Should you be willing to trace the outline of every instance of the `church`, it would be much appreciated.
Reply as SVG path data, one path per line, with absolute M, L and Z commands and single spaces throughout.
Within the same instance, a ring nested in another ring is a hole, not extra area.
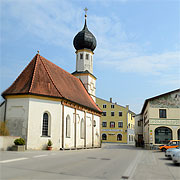
M 100 119 L 102 112 L 95 102 L 96 78 L 93 74 L 93 52 L 96 47 L 96 39 L 92 33 L 88 29 L 86 21 L 88 15 L 85 15 L 85 23 L 83 28 L 74 38 L 73 43 L 76 50 L 76 71 L 71 74 L 56 65 L 40 55 L 39 51 L 9 88 L 2 93 L 2 96 L 5 100 L 1 108 L 1 116 L 6 123 L 11 136 L 19 136 L 25 139 L 26 143 L 26 149 L 46 149 L 48 140 L 51 140 L 53 144 L 53 149 L 70 149 L 87 148 L 100 147 L 101 143 L 100 138 Z

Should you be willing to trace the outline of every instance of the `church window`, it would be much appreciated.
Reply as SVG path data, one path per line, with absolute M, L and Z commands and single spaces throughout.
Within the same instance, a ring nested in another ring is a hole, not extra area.
M 42 136 L 49 136 L 49 128 L 50 122 L 49 121 L 49 117 L 48 113 L 44 113 L 43 115 L 43 119 L 42 132 Z
M 81 52 L 80 57 L 80 59 L 83 59 L 83 54 Z
M 71 122 L 70 121 L 70 117 L 71 116 L 67 115 L 66 120 L 66 137 L 69 138 L 70 138 L 70 128 L 71 130 L 70 126 L 71 128 L 70 124 Z
M 89 57 L 89 54 L 86 54 L 86 58 L 88 61 Z
M 84 119 L 82 117 L 80 125 L 80 135 L 81 139 L 84 139 Z

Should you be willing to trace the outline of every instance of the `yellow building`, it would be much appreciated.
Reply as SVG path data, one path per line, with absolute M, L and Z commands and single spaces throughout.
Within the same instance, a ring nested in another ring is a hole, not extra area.
M 104 100 L 100 98 L 96 98 L 96 104 L 100 107 L 103 112 L 103 116 L 101 118 L 101 136 L 102 142 L 114 142 L 127 143 L 129 144 L 134 143 L 134 133 L 135 121 L 134 119 L 135 113 L 129 110 L 129 106 L 128 105 L 125 107 L 122 106 L 112 102 L 112 98 L 110 98 L 110 101 Z

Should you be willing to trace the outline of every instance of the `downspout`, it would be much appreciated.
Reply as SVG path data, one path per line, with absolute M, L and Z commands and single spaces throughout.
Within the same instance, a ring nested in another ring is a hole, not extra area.
M 62 148 L 60 149 L 64 150 L 64 103 L 62 101 Z
M 77 120 L 76 115 L 76 107 L 75 109 L 75 118 L 74 131 L 74 148 L 76 148 L 76 128 L 77 130 L 76 125 L 76 120 L 77 122 L 76 118 Z
M 94 147 L 94 114 L 92 114 L 92 147 Z
M 84 148 L 86 148 L 86 111 L 84 111 Z
M 7 99 L 5 99 L 5 104 L 4 117 L 4 123 L 6 120 L 6 115 L 7 103 Z

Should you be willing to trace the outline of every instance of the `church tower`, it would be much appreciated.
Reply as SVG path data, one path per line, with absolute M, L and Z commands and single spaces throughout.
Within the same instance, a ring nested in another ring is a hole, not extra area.
M 96 78 L 93 74 L 93 51 L 95 50 L 96 46 L 96 39 L 92 33 L 88 30 L 87 25 L 87 16 L 86 11 L 87 13 L 87 8 L 85 8 L 85 23 L 83 29 L 74 37 L 73 44 L 76 50 L 76 71 L 72 73 L 75 76 L 81 80 L 88 92 L 94 100 L 95 102 L 96 79 Z

